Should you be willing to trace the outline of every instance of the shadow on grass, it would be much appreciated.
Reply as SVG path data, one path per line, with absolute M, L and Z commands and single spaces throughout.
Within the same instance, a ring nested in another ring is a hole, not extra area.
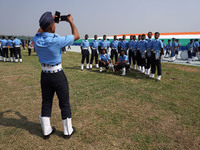
M 26 130 L 31 134 L 37 135 L 38 136 L 42 138 L 41 127 L 42 126 L 38 123 L 27 120 L 29 119 L 25 116 L 24 116 L 19 112 L 18 111 L 14 112 L 20 119 L 14 118 L 5 118 L 4 115 L 6 113 L 13 112 L 10 110 L 6 110 L 8 111 L 0 112 L 0 125 L 8 127 L 13 127 L 21 129 L 25 129 Z
M 137 79 L 147 79 L 148 76 L 141 73 L 137 71 L 133 70 L 129 71 L 127 71 L 126 75 L 122 77 L 125 77 Z M 100 73 L 98 69 L 94 68 L 92 70 L 90 69 L 88 70 L 84 68 L 84 71 L 92 72 L 100 74 L 105 74 L 103 75 L 107 74 L 115 76 L 121 76 L 121 71 L 116 72 L 118 73 L 113 73 L 113 71 L 109 70 L 107 73 L 104 68 L 104 71 Z M 65 67 L 65 69 L 71 69 L 81 71 L 80 68 L 80 66 L 74 66 L 72 67 Z
M 14 118 L 5 118 L 4 115 L 6 113 L 13 112 L 10 110 L 6 110 L 8 111 L 0 112 L 0 125 L 8 127 L 13 127 L 21 129 L 25 129 L 26 130 L 31 134 L 33 134 L 42 138 L 43 137 L 41 131 L 41 125 L 38 123 L 33 122 L 28 120 L 26 116 L 24 116 L 19 112 L 18 111 L 14 112 L 20 119 Z
M 13 118 L 5 118 L 4 115 L 6 113 L 13 112 L 12 110 L 6 110 L 8 111 L 0 112 L 0 125 L 8 127 L 13 127 L 21 129 L 26 130 L 31 134 L 35 135 L 39 137 L 43 138 L 42 130 L 41 128 L 41 124 L 39 123 L 34 122 L 27 120 L 29 119 L 25 116 L 24 116 L 19 112 L 18 111 L 14 112 L 16 115 L 21 119 Z M 57 129 L 55 133 L 54 133 L 56 136 L 63 137 L 63 132 L 62 132 L 58 130 Z

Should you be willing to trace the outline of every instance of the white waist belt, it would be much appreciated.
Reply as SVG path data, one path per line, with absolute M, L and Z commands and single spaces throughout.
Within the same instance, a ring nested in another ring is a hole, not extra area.
M 62 65 L 60 64 L 57 66 L 49 66 L 47 67 L 41 66 L 41 69 L 44 71 L 55 71 L 61 69 L 62 69 Z
M 92 50 L 97 50 L 97 48 L 92 47 Z
M 112 48 L 112 50 L 116 50 L 118 48 Z
M 20 47 L 20 45 L 16 45 L 15 47 Z
M 83 50 L 88 50 L 88 48 L 83 48 Z
M 2 48 L 7 48 L 7 46 L 2 46 Z

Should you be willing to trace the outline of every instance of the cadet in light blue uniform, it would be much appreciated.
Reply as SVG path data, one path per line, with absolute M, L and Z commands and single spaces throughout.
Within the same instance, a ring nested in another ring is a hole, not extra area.
M 136 70 L 136 66 L 137 56 L 136 58 L 137 54 L 137 42 L 136 37 L 137 36 L 133 35 L 132 49 L 132 54 L 131 58 L 129 58 L 129 62 L 131 67 L 131 59 L 132 57 L 133 63 L 133 70 Z
M 134 55 L 132 47 L 133 47 L 133 35 L 130 35 L 130 40 L 128 42 L 128 51 L 129 49 L 128 56 L 130 65 L 131 67 L 131 59 L 132 59 Z
M 126 36 L 124 34 L 122 40 L 119 44 L 120 50 L 124 50 L 126 55 L 127 55 L 128 45 L 128 41 L 126 41 Z
M 21 63 L 22 63 L 21 50 L 20 44 L 21 45 L 22 44 L 20 40 L 15 37 L 14 38 L 13 43 L 15 51 L 15 62 L 18 62 L 18 55 Z
M 192 55 L 192 54 L 194 51 L 195 46 L 193 45 L 195 45 L 193 41 L 193 38 L 192 40 L 191 38 L 190 43 L 188 43 L 187 47 L 186 45 L 188 52 L 188 59 L 187 63 L 191 63 Z
M 100 54 L 101 54 L 103 49 L 106 49 L 106 54 L 107 52 L 107 51 L 109 44 L 106 38 L 106 35 L 103 35 L 103 41 L 102 39 L 99 43 L 100 49 Z
M 147 43 L 146 39 L 145 41 L 146 37 L 144 33 L 142 36 L 142 39 L 140 43 L 140 47 L 141 59 L 141 70 L 139 70 L 143 73 L 145 73 L 145 69 L 147 68 L 146 65 L 146 55 L 147 47 Z
M 8 44 L 6 38 L 5 40 L 5 36 L 2 36 L 1 44 L 3 52 L 3 58 L 4 56 L 3 60 L 4 58 L 4 62 L 9 61 L 8 54 Z
M 152 32 L 148 32 L 148 36 L 147 47 L 146 59 L 147 58 L 146 70 L 145 74 L 148 75 L 150 74 L 151 62 L 153 54 L 153 50 L 152 52 L 153 48 L 153 41 L 154 41 L 152 37 Z
M 139 35 L 138 38 L 137 47 L 136 45 L 137 49 L 137 57 L 136 55 L 137 59 L 137 70 L 140 71 L 141 71 L 141 59 L 140 46 L 141 42 L 140 44 L 141 40 L 141 35 Z
M 89 69 L 89 50 L 90 44 L 88 40 L 88 36 L 86 33 L 85 38 L 86 39 L 82 41 L 81 45 L 80 49 L 81 48 L 82 57 L 81 64 L 81 69 L 83 72 L 84 66 L 84 62 L 86 57 L 86 69 Z
M 156 70 L 156 66 L 157 68 L 157 73 L 158 71 L 157 77 L 157 81 L 160 81 L 161 79 L 161 57 L 163 54 L 163 42 L 160 40 L 159 39 L 160 34 L 161 33 L 157 32 L 155 34 L 155 39 L 153 43 L 153 53 L 154 53 L 152 57 L 152 60 L 151 73 L 149 77 L 150 78 L 154 78 Z
M 115 64 L 117 62 L 118 58 L 118 48 L 119 40 L 118 42 L 117 37 L 115 34 L 114 39 L 110 44 L 111 50 L 111 58 L 113 61 L 113 56 L 115 56 Z
M 14 52 L 12 37 L 11 36 L 7 37 L 10 38 L 8 40 L 8 44 L 10 51 L 10 58 L 11 62 L 13 62 L 15 54 L 15 50 Z
M 51 127 L 50 120 L 53 101 L 54 94 L 56 93 L 59 100 L 59 106 L 61 110 L 62 121 L 63 125 L 64 133 L 64 138 L 70 138 L 75 131 L 75 129 L 72 125 L 71 116 L 71 110 L 69 100 L 69 95 L 68 82 L 66 77 L 63 71 L 61 62 L 62 58 L 62 48 L 72 44 L 79 38 L 79 34 L 72 20 L 73 20 L 72 16 L 68 14 L 68 21 L 70 25 L 73 35 L 69 35 L 61 37 L 55 33 L 55 22 L 51 12 L 45 12 L 41 17 L 39 21 L 41 27 L 38 31 L 38 33 L 34 36 L 33 41 L 37 54 L 39 58 L 39 62 L 41 63 L 41 70 L 42 68 L 41 77 L 42 101 L 42 108 L 40 118 L 44 139 L 48 139 L 51 134 L 55 132 L 55 128 Z
M 99 41 L 97 39 L 97 35 L 95 35 L 94 38 L 94 40 L 90 43 L 91 53 L 90 68 L 91 70 L 92 68 L 92 67 L 94 56 L 95 58 L 96 68 L 99 68 L 98 63 L 98 51 Z
M 168 40 L 168 44 L 166 46 L 166 53 L 165 57 L 167 58 L 170 54 L 171 48 L 172 47 L 171 40 Z
M 172 38 L 172 42 L 173 40 L 172 45 L 171 51 L 172 49 L 171 54 L 170 62 L 174 62 L 176 58 L 175 59 L 175 54 L 178 47 L 178 43 L 176 42 L 175 38 Z
M 179 39 L 176 39 L 177 47 L 177 49 L 175 53 L 175 57 L 177 60 L 178 55 L 181 45 L 181 43 L 179 43 Z
M 115 72 L 120 70 L 121 68 L 122 70 L 122 75 L 121 73 L 122 76 L 126 75 L 126 70 L 128 70 L 130 68 L 128 56 L 126 55 L 125 54 L 125 50 L 121 50 L 121 53 L 117 63 L 114 65 L 114 67 L 115 71 L 114 69 Z
M 102 72 L 103 71 L 102 67 L 105 67 L 106 69 L 107 72 L 108 66 L 109 65 L 111 61 L 110 56 L 106 53 L 106 49 L 102 49 L 102 53 L 99 57 L 99 71 Z
M 195 61 L 196 54 L 197 54 L 199 50 L 199 46 L 198 39 L 195 39 L 194 44 L 194 51 L 192 53 L 192 61 Z

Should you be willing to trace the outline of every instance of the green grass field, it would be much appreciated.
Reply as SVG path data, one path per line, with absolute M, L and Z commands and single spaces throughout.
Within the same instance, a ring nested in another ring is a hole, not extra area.
M 172 149 L 187 149 L 196 150 L 200 149 L 200 67 L 196 67 L 171 64 L 162 64 L 163 73 L 161 83 L 154 80 L 146 79 L 146 76 L 134 71 L 129 72 L 125 77 L 120 76 L 120 73 L 114 75 L 112 72 L 104 73 L 99 73 L 97 69 L 80 71 L 80 65 L 81 55 L 78 53 L 69 52 L 63 55 L 62 63 L 64 70 L 69 82 L 70 94 L 70 99 L 72 111 L 72 124 L 77 128 L 77 132 L 68 140 L 62 138 L 63 127 L 57 97 L 55 94 L 51 120 L 51 125 L 56 127 L 57 132 L 46 141 L 42 139 L 41 128 L 38 115 L 40 114 L 41 102 L 40 75 L 41 71 L 37 56 L 33 52 L 32 56 L 28 56 L 27 50 L 22 52 L 23 58 L 23 63 L 6 63 L 0 62 L 0 150 L 15 149 L 74 149 L 78 150 L 99 149 L 161 149 L 165 150 Z

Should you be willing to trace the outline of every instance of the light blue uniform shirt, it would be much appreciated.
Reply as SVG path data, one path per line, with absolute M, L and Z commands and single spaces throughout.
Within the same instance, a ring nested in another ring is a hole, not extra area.
M 136 50 L 137 48 L 137 41 L 135 40 L 136 41 L 133 40 L 132 46 L 132 50 Z
M 194 47 L 196 51 L 199 46 L 199 44 L 196 40 L 194 43 Z
M 155 41 L 151 38 L 152 39 L 148 39 L 147 44 L 147 49 L 149 50 L 153 49 L 153 41 Z
M 167 47 L 166 46 L 166 45 L 163 41 L 163 48 Z
M 119 47 L 121 47 L 121 50 L 127 50 L 128 46 L 128 41 L 124 40 L 123 40 L 119 43 Z
M 178 47 L 178 43 L 176 42 L 172 42 L 172 50 L 176 47 Z
M 161 40 L 157 39 L 158 40 L 155 39 L 153 43 L 153 48 L 154 52 L 156 50 L 161 50 L 163 47 L 163 42 Z
M 81 43 L 82 48 L 84 49 L 85 48 L 89 49 L 90 44 L 88 40 L 83 40 Z
M 140 51 L 147 50 L 147 41 L 145 40 L 141 40 L 140 45 Z
M 95 40 L 93 40 L 90 44 L 90 46 L 93 46 L 91 47 L 97 49 L 99 45 L 99 41 Z
M 109 44 L 107 40 L 101 40 L 99 43 L 99 47 L 100 45 L 102 50 L 104 48 L 107 49 L 108 45 Z
M 4 47 L 5 46 L 6 48 L 8 43 L 6 39 L 2 39 L 1 42 L 1 46 Z
M 51 65 L 55 65 L 61 63 L 62 53 L 62 48 L 68 46 L 68 45 L 72 45 L 74 42 L 74 37 L 75 36 L 71 35 L 60 37 L 58 34 L 54 33 L 56 34 L 45 32 L 41 33 L 37 33 L 33 38 L 33 42 L 35 47 L 35 49 L 39 58 L 39 62 L 45 64 Z
M 13 48 L 13 41 L 9 39 L 8 39 L 7 43 L 9 47 L 9 48 Z
M 141 41 L 142 40 L 138 41 L 136 46 L 138 51 L 139 49 L 140 51 L 140 47 Z
M 129 63 L 129 60 L 127 55 L 123 55 L 125 56 L 120 56 L 119 58 L 119 62 L 127 61 L 125 62 L 128 63 Z
M 189 44 L 187 46 L 188 50 L 193 51 L 194 47 L 195 49 L 194 43 L 195 42 L 191 43 L 187 43 Z
M 166 47 L 168 49 L 170 49 L 172 46 L 171 42 L 167 44 Z
M 118 47 L 119 41 L 115 40 L 113 40 L 110 44 L 111 50 L 113 48 L 117 49 Z
M 110 41 L 107 41 L 107 46 L 110 47 Z
M 110 61 L 110 56 L 109 55 L 105 53 L 106 54 L 102 54 L 99 56 L 99 60 L 100 60 L 106 63 L 108 62 L 109 59 Z
M 178 47 L 181 47 L 181 43 L 177 42 L 178 50 L 181 49 Z
M 128 44 L 129 50 L 132 50 L 133 40 L 129 40 L 131 41 L 128 41 Z
M 22 42 L 18 39 L 16 38 L 13 40 L 14 46 L 20 46 Z

